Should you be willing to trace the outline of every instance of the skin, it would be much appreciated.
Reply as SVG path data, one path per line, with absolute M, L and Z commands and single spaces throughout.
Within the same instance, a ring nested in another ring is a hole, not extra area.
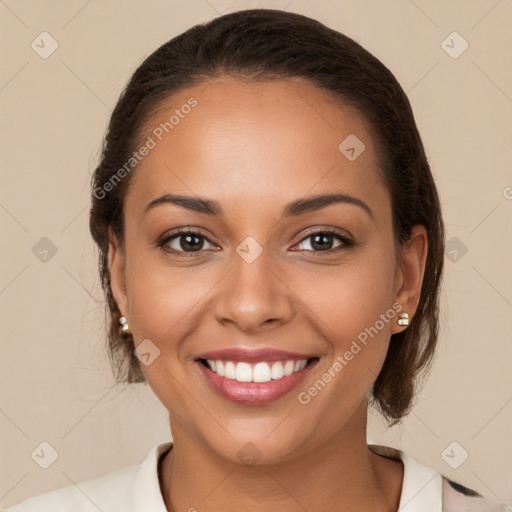
M 165 102 L 151 125 L 156 127 L 193 96 L 199 103 L 138 165 L 125 198 L 125 253 L 112 233 L 109 257 L 113 292 L 122 314 L 127 317 L 136 345 L 149 338 L 161 352 L 149 366 L 141 365 L 149 384 L 168 411 L 175 446 L 159 463 L 160 484 L 167 510 L 230 511 L 282 510 L 293 511 L 356 510 L 397 511 L 403 476 L 403 463 L 370 453 L 366 443 L 367 395 L 382 366 L 391 335 L 405 329 L 392 319 L 306 406 L 296 396 L 322 377 L 365 328 L 372 326 L 397 300 L 412 319 L 419 300 L 427 250 L 426 230 L 415 225 L 409 244 L 396 248 L 393 237 L 390 194 L 378 169 L 376 148 L 368 125 L 358 112 L 340 104 L 327 92 L 299 79 L 247 83 L 233 77 L 223 76 L 180 92 Z M 273 348 L 316 355 L 320 359 L 298 388 L 274 402 L 258 406 L 236 405 L 212 390 L 194 362 L 199 353 L 228 347 Z M 362 200 L 372 211 L 373 217 L 356 204 L 338 203 L 296 217 L 280 218 L 283 205 L 297 199 L 336 191 Z M 167 192 L 217 200 L 225 211 L 222 217 L 198 213 L 170 203 L 157 206 L 144 214 L 145 206 Z M 185 252 L 179 237 L 158 248 L 159 239 L 185 225 L 204 235 L 202 250 Z M 333 237 L 330 251 L 315 248 L 309 230 L 337 229 L 355 243 L 351 247 Z M 367 148 L 355 161 L 349 161 L 337 148 L 349 134 L 356 134 Z M 248 235 L 256 239 L 263 251 L 250 265 L 237 254 L 236 248 Z M 262 457 L 252 466 L 243 465 L 236 454 L 249 442 L 255 446 Z

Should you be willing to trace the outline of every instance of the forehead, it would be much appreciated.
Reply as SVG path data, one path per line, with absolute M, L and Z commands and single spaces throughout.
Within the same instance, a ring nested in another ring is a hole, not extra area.
M 359 112 L 343 104 L 329 93 L 302 79 L 292 79 L 258 82 L 247 82 L 231 77 L 224 76 L 181 91 L 161 103 L 147 125 L 141 143 L 152 147 L 137 165 L 126 200 L 142 207 L 162 193 L 176 193 L 209 197 L 239 205 L 262 204 L 266 199 L 277 197 L 290 200 L 310 194 L 339 191 L 373 202 L 385 199 L 387 192 L 377 164 L 376 148 L 367 123 Z

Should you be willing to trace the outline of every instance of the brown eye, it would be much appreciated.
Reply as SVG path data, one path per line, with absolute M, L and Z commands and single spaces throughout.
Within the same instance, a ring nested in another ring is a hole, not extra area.
M 310 248 L 303 247 L 298 250 L 305 250 L 317 252 L 324 252 L 329 251 L 347 246 L 353 245 L 352 242 L 343 235 L 334 231 L 322 230 L 324 231 L 318 231 L 308 234 L 308 236 L 302 239 L 299 246 L 309 240 L 309 244 Z M 340 243 L 334 247 L 333 247 L 336 238 Z
M 205 248 L 205 244 L 209 244 L 213 247 L 215 247 L 205 236 L 197 232 L 187 231 L 180 231 L 161 240 L 158 245 L 166 250 L 170 252 L 183 253 L 188 253 L 199 252 Z

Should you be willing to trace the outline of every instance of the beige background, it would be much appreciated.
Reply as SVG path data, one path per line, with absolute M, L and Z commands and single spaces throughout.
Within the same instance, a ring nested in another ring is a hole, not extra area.
M 281 8 L 309 15 L 354 38 L 380 59 L 395 73 L 411 100 L 442 197 L 450 247 L 446 262 L 444 322 L 436 364 L 415 408 L 403 425 L 386 433 L 382 422 L 372 416 L 371 440 L 403 448 L 413 458 L 499 501 L 512 500 L 512 385 L 511 378 L 512 258 L 511 221 L 512 217 L 511 128 L 512 101 L 511 44 L 512 5 L 510 1 L 313 1 L 299 0 L 249 2 L 212 0 L 169 1 L 0 1 L 1 66 L 0 70 L 1 156 L 0 220 L 2 249 L 0 279 L 1 356 L 0 387 L 0 506 L 6 507 L 26 497 L 91 478 L 129 464 L 139 464 L 153 445 L 170 439 L 166 412 L 147 386 L 115 387 L 103 347 L 103 299 L 97 275 L 96 253 L 88 231 L 89 184 L 108 117 L 125 82 L 143 58 L 162 43 L 196 23 L 228 11 L 259 6 Z M 30 455 L 45 440 L 60 456 L 48 469 L 41 469 Z M 43 30 L 50 33 L 60 46 L 45 60 L 30 47 Z M 470 44 L 457 59 L 448 55 L 440 43 L 455 30 Z M 58 250 L 43 263 L 31 250 L 42 237 L 48 237 Z M 457 441 L 452 459 L 460 459 L 465 449 L 470 457 L 453 470 L 440 455 L 451 442 Z

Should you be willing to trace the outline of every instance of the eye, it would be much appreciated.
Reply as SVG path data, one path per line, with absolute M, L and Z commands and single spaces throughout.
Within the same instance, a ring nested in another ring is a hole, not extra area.
M 211 245 L 215 251 L 215 246 L 209 241 L 207 237 L 196 231 L 188 230 L 182 230 L 171 235 L 166 236 L 158 242 L 158 246 L 169 252 L 182 253 L 193 253 L 202 251 L 205 247 L 205 243 Z
M 308 236 L 302 239 L 299 245 L 306 244 L 306 247 L 303 247 L 299 249 L 317 252 L 325 252 L 333 250 L 333 239 L 336 239 L 341 242 L 338 246 L 334 247 L 334 250 L 353 245 L 352 241 L 342 234 L 336 231 L 330 230 L 318 230 L 308 234 Z M 312 249 L 307 248 L 308 244 Z
M 194 252 L 195 254 L 209 248 L 204 246 L 208 244 L 211 246 L 210 250 L 219 250 L 207 237 L 198 231 L 188 230 L 182 230 L 166 236 L 165 236 L 158 242 L 158 246 L 168 252 L 186 254 L 192 256 Z M 312 252 L 331 252 L 345 248 L 353 245 L 353 242 L 340 232 L 331 230 L 318 230 L 309 233 L 298 245 L 299 249 L 291 249 L 294 250 L 306 250 Z M 339 244 L 333 248 L 334 239 L 338 240 Z M 306 247 L 299 247 L 305 243 Z

